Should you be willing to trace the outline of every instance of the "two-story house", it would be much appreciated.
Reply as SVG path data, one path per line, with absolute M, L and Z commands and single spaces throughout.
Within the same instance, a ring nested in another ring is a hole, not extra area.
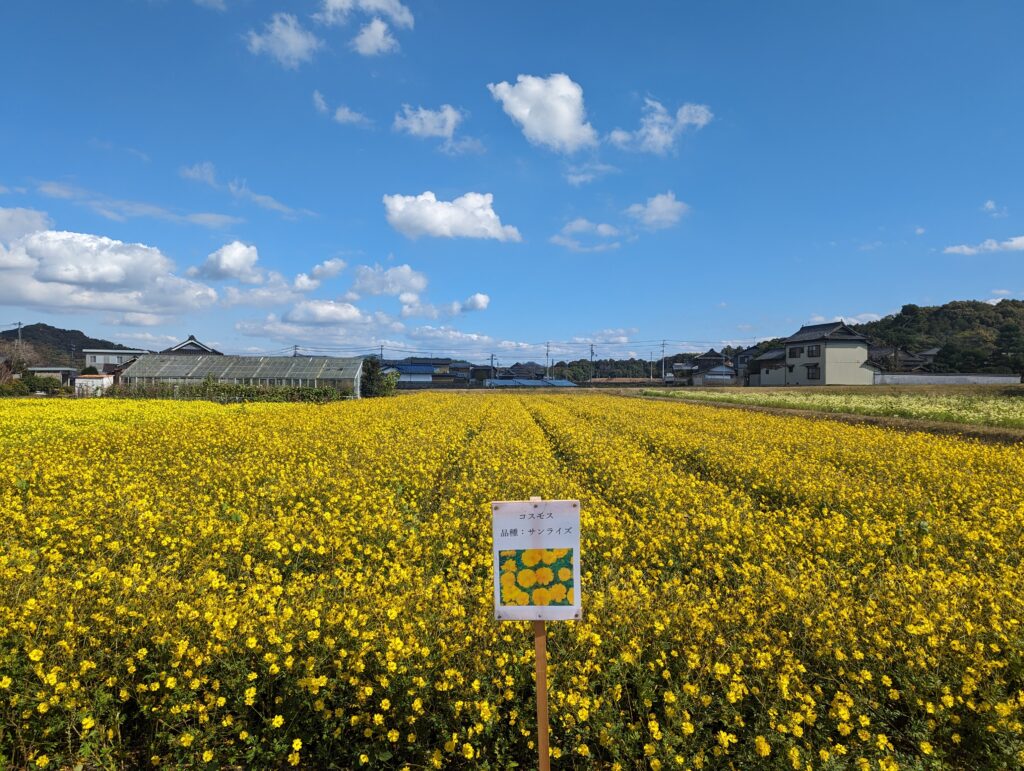
M 869 348 L 867 338 L 858 333 L 841 321 L 822 324 L 805 325 L 796 333 L 785 340 L 785 385 L 872 385 L 878 367 L 867 359 Z

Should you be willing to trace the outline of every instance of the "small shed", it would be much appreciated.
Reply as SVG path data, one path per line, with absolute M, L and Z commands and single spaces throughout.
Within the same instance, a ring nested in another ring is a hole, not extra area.
M 75 395 L 79 397 L 88 397 L 101 396 L 114 382 L 114 378 L 113 374 L 97 374 L 95 375 L 80 375 L 75 378 L 74 383 Z

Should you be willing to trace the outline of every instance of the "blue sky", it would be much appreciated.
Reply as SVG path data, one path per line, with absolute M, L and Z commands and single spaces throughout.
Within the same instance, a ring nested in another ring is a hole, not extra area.
M 623 355 L 688 349 L 788 334 L 802 323 L 837 317 L 871 319 L 904 305 L 1024 296 L 1024 120 L 1023 6 L 1016 2 L 826 3 L 486 3 L 451 0 L 108 0 L 92 3 L 7 0 L 0 9 L 0 67 L 7 74 L 0 97 L 0 323 L 41 321 L 151 349 L 193 334 L 230 352 L 275 351 L 291 345 L 339 353 L 385 346 L 389 356 L 415 351 L 542 361 L 546 340 L 558 356 Z

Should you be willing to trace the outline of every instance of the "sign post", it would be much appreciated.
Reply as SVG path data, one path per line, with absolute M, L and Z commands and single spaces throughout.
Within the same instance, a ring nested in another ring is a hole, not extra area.
M 580 573 L 580 530 L 579 501 L 532 498 L 528 501 L 493 502 L 492 511 L 495 617 L 499 621 L 532 620 L 535 639 L 538 743 L 539 771 L 549 771 L 550 765 L 545 621 L 550 620 L 573 620 L 581 618 Z

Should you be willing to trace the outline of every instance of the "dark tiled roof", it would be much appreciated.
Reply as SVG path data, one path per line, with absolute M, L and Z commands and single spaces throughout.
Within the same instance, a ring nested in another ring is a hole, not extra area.
M 786 339 L 785 343 L 811 342 L 821 340 L 852 340 L 856 341 L 867 340 L 865 336 L 859 334 L 842 322 L 831 322 L 829 323 L 802 326 L 798 332 Z
M 781 359 L 785 359 L 785 348 L 774 348 L 767 351 L 754 359 L 754 361 L 767 361 Z

